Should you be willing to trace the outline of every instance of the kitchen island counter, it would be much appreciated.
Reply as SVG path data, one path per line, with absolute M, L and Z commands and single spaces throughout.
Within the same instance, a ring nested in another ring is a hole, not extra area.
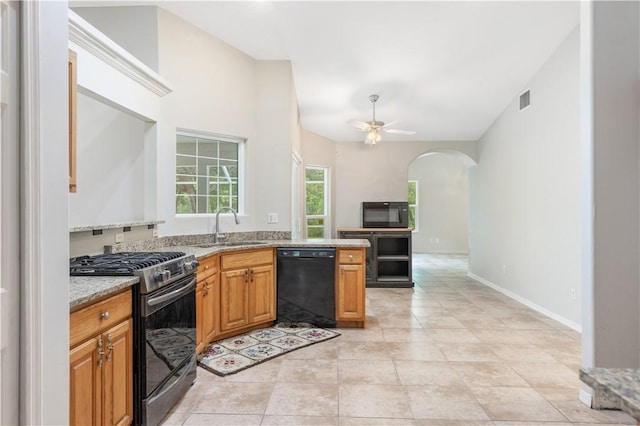
M 582 368 L 580 371 L 580 380 L 592 388 L 596 394 L 594 396 L 597 400 L 606 401 L 607 408 L 615 408 L 627 413 L 635 419 L 640 426 L 640 369 L 620 368 Z

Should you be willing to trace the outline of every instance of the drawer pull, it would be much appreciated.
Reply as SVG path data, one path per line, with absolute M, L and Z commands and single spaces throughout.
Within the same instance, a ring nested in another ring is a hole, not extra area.
M 109 319 L 110 315 L 109 311 L 104 311 L 106 312 L 101 313 L 100 318 L 105 321 Z
M 348 257 L 350 260 L 353 260 L 353 255 L 351 254 L 349 254 Z

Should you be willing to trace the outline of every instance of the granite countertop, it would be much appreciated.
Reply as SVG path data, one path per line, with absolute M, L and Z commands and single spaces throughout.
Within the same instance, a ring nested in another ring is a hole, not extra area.
M 70 310 L 72 311 L 98 300 L 139 283 L 139 278 L 132 276 L 71 276 L 69 289 L 70 301 Z
M 369 240 L 351 239 L 321 239 L 317 240 L 276 240 L 242 241 L 234 242 L 229 245 L 222 244 L 216 245 L 209 243 L 198 245 L 173 245 L 161 247 L 149 247 L 140 251 L 174 251 L 183 252 L 189 255 L 193 255 L 198 259 L 218 253 L 233 251 L 252 249 L 280 247 L 351 247 L 355 248 L 366 247 L 370 245 Z M 74 310 L 131 286 L 139 282 L 138 277 L 128 276 L 124 277 L 106 276 L 91 277 L 83 276 L 70 276 L 70 309 Z
M 593 389 L 597 395 L 604 397 L 610 402 L 616 403 L 618 408 L 632 416 L 635 420 L 640 420 L 640 369 L 606 368 L 584 368 L 580 370 L 580 380 Z

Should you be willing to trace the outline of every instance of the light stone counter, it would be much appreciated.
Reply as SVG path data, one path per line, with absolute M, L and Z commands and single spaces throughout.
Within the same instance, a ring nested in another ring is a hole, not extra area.
M 625 412 L 632 416 L 636 421 L 640 421 L 640 369 L 606 368 L 584 368 L 580 370 L 580 380 L 593 389 L 595 393 L 593 400 L 606 401 L 607 408 L 616 408 Z
M 322 239 L 314 240 L 306 239 L 304 240 L 268 240 L 234 241 L 229 243 L 233 245 L 207 243 L 194 245 L 176 245 L 156 247 L 148 244 L 141 250 L 135 251 L 166 251 L 183 252 L 189 255 L 193 255 L 198 259 L 219 253 L 251 249 L 287 247 L 317 247 L 352 248 L 369 247 L 369 241 L 365 239 Z M 94 277 L 78 276 L 70 276 L 70 309 L 74 310 L 85 305 L 103 298 L 139 282 L 138 277 L 128 276 L 98 276 Z
M 83 306 L 106 297 L 126 288 L 133 286 L 139 282 L 139 278 L 132 276 L 70 276 L 70 310 L 73 311 Z

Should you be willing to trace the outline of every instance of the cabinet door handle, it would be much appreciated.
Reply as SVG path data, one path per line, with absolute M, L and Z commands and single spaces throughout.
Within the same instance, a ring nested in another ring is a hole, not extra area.
M 108 351 L 107 356 L 106 358 L 107 362 L 111 362 L 113 352 L 113 348 L 111 336 L 109 333 L 107 336 L 107 345 Z
M 246 284 L 249 280 L 249 269 L 248 269 L 244 271 L 245 278 L 245 282 Z
M 254 282 L 254 273 L 253 269 L 250 269 L 250 281 L 253 282 Z
M 103 347 L 102 339 L 99 339 L 97 344 L 98 348 L 98 358 L 97 365 L 98 363 L 98 368 L 101 368 L 102 366 L 103 361 L 102 357 L 106 354 L 102 351 Z

